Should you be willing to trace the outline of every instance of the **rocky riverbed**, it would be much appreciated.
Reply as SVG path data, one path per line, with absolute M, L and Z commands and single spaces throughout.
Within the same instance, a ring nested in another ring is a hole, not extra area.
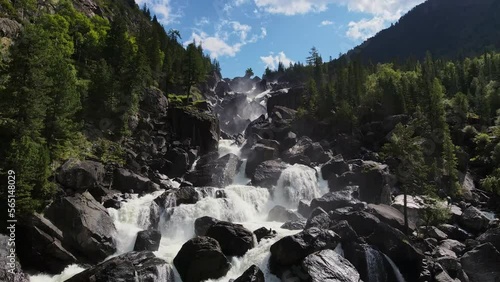
M 127 156 L 125 165 L 105 164 L 92 160 L 69 160 L 59 168 L 56 177 L 59 187 L 58 197 L 42 213 L 24 221 L 19 231 L 23 245 L 17 252 L 23 269 L 29 276 L 20 272 L 15 281 L 180 281 L 187 282 L 208 281 L 369 281 L 427 281 L 496 282 L 500 280 L 500 223 L 495 214 L 489 211 L 491 196 L 474 187 L 474 181 L 463 181 L 463 198 L 453 203 L 440 203 L 452 212 L 447 222 L 437 226 L 424 226 L 423 214 L 429 203 L 425 197 L 409 197 L 410 233 L 405 235 L 402 198 L 389 168 L 376 154 L 362 146 L 365 140 L 325 130 L 320 122 L 305 123 L 296 113 L 301 86 L 266 82 L 259 79 L 238 78 L 215 81 L 208 87 L 207 102 L 196 107 L 170 107 L 163 93 L 153 89 L 146 91 L 139 116 L 135 120 L 133 136 L 123 143 Z M 406 116 L 394 116 L 384 120 L 378 132 L 368 128 L 370 138 L 378 142 L 400 122 L 405 120 Z

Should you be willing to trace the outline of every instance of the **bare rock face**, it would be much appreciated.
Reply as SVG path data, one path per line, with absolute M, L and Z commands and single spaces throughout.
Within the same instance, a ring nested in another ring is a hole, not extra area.
M 301 265 L 303 270 L 309 278 L 308 281 L 315 282 L 359 282 L 360 276 L 355 267 L 346 259 L 342 257 L 333 250 L 326 249 L 312 254 L 305 258 Z
M 216 239 L 219 243 L 221 247 L 223 253 L 227 256 L 242 256 L 249 250 L 255 246 L 255 244 L 252 232 L 241 225 L 222 221 L 220 221 L 210 227 L 207 231 L 206 236 Z
M 105 208 L 94 199 L 90 193 L 86 192 L 85 193 L 63 198 L 53 203 L 44 214 L 52 223 L 62 231 L 64 238 L 64 242 L 85 256 L 90 262 L 97 263 L 116 252 L 116 245 L 112 237 L 116 234 L 116 229 L 112 219 Z
M 493 282 L 500 281 L 500 253 L 490 242 L 485 244 L 481 245 L 466 253 L 462 257 L 460 261 L 462 265 L 464 270 L 468 276 L 471 282 Z

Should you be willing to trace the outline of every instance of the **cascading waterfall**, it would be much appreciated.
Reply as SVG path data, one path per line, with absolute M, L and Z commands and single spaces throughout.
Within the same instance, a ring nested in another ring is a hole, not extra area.
M 387 280 L 387 275 L 385 270 L 384 259 L 381 253 L 370 246 L 366 246 L 364 247 L 367 270 L 368 280 L 367 282 L 383 282 Z
M 315 169 L 299 164 L 294 164 L 296 165 L 290 166 L 283 171 L 279 179 L 274 193 L 275 201 L 279 204 L 289 208 L 296 208 L 300 200 L 304 200 L 309 201 L 322 195 L 318 181 L 317 173 Z
M 383 255 L 387 261 L 388 261 L 392 268 L 394 274 L 396 278 L 397 282 L 406 282 L 398 267 L 396 265 L 387 255 L 383 254 Z

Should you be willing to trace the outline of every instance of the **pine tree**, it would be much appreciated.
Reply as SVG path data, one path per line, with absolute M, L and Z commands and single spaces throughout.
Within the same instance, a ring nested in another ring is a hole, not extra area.
M 194 43 L 192 43 L 187 46 L 184 62 L 184 84 L 186 89 L 186 93 L 187 97 L 186 102 L 188 102 L 192 87 L 201 82 L 204 81 L 206 75 L 203 64 L 202 56 Z

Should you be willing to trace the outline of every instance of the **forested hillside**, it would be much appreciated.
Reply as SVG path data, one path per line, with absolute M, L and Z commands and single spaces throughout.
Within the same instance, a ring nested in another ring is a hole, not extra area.
M 365 65 L 359 60 L 346 61 L 346 57 L 324 64 L 318 50 L 312 48 L 306 64 L 297 63 L 286 68 L 282 64 L 277 71 L 266 70 L 265 79 L 305 86 L 297 103 L 290 99 L 283 104 L 289 107 L 296 108 L 309 128 L 317 127 L 318 138 L 332 138 L 344 134 L 351 136 L 346 146 L 363 147 L 377 152 L 377 157 L 390 164 L 402 185 L 414 193 L 423 193 L 458 196 L 459 187 L 467 170 L 471 169 L 483 189 L 500 193 L 500 94 L 500 54 L 494 52 L 461 60 L 434 59 L 429 52 L 423 61 L 414 61 L 403 64 L 391 64 Z M 387 124 L 395 125 L 401 125 L 391 132 L 384 129 Z
M 497 50 L 500 46 L 500 2 L 495 0 L 484 0 L 480 1 L 470 0 L 441 0 L 437 1 L 427 1 L 413 9 L 405 15 L 395 24 L 389 28 L 382 31 L 348 53 L 349 57 L 361 57 L 366 62 L 370 61 L 374 63 L 398 61 L 403 64 L 406 60 L 424 59 L 426 52 L 431 51 L 434 57 L 453 59 L 481 55 L 483 52 Z
M 185 48 L 180 44 L 181 36 L 177 30 L 166 31 L 147 7 L 138 7 L 134 1 L 74 1 L 40 2 L 28 0 L 18 1 L 3 0 L 1 10 L 3 33 L 0 90 L 0 169 L 3 176 L 8 168 L 17 172 L 18 213 L 23 214 L 40 208 L 54 195 L 55 187 L 51 176 L 62 161 L 72 157 L 99 159 L 105 161 L 123 162 L 123 150 L 119 144 L 123 139 L 131 134 L 130 126 L 137 123 L 139 104 L 146 89 L 157 88 L 183 103 L 201 98 L 197 85 L 204 81 L 209 73 L 220 72 L 217 65 L 213 65 L 200 46 L 193 43 Z

